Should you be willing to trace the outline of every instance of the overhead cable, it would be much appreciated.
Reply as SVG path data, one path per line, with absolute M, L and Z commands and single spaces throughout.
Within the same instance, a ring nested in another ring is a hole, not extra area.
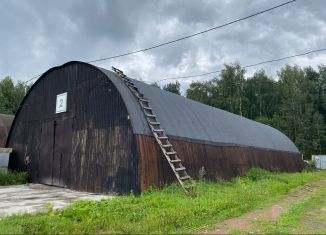
M 259 15 L 273 10 L 289 4 L 294 2 L 297 0 L 293 0 L 286 2 L 267 9 L 250 15 L 242 18 L 237 19 L 227 23 L 207 29 L 196 33 L 179 38 L 166 42 L 149 47 L 142 49 L 137 50 L 116 55 L 111 56 L 99 59 L 88 61 L 88 63 L 93 63 L 101 61 L 113 59 L 130 55 L 150 50 L 164 46 L 181 41 L 187 39 L 218 29 L 234 24 Z
M 264 64 L 280 61 L 285 60 L 291 58 L 302 56 L 309 54 L 314 53 L 325 51 L 326 51 L 326 48 L 322 49 L 319 49 L 302 53 L 284 57 L 279 58 L 275 59 L 272 59 L 256 63 L 248 65 L 242 66 L 242 68 L 248 68 L 253 67 Z M 204 73 L 186 76 L 171 77 L 165 78 L 156 81 L 154 82 L 159 82 L 167 80 L 173 80 L 191 78 L 196 77 L 207 76 L 205 75 L 216 74 L 222 72 L 222 70 L 215 70 L 217 71 L 212 71 Z

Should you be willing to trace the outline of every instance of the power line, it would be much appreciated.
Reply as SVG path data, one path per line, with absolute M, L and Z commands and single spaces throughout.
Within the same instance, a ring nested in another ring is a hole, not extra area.
M 319 49 L 302 53 L 284 57 L 275 59 L 268 60 L 244 66 L 241 67 L 244 68 L 248 68 L 264 64 L 269 63 L 280 61 L 287 59 L 301 56 L 313 53 L 324 51 L 326 51 L 326 48 L 322 49 Z M 223 71 L 221 70 L 218 70 L 214 71 L 198 74 L 186 76 L 173 77 L 165 78 L 154 82 L 161 82 L 167 80 L 172 80 L 188 78 L 199 77 L 212 74 L 219 73 Z
M 273 10 L 281 7 L 295 2 L 297 0 L 292 0 L 275 6 L 256 13 L 250 15 L 242 18 L 237 19 L 227 23 L 211 28 L 189 35 L 176 39 L 146 48 L 134 51 L 124 53 L 104 58 L 87 61 L 87 63 L 93 63 L 101 61 L 113 59 L 122 57 L 150 50 L 164 46 L 184 40 L 218 29 L 231 25 L 236 23 L 262 14 Z M 34 76 L 26 81 L 23 82 L 23 84 L 27 83 L 41 76 L 43 74 L 39 74 L 39 75 Z
M 170 41 L 156 45 L 146 48 L 129 52 L 128 52 L 121 54 L 94 60 L 88 61 L 88 63 L 93 63 L 101 61 L 108 60 L 112 59 L 126 56 L 150 50 L 161 47 L 167 45 L 193 37 L 224 27 L 228 26 L 235 23 L 248 19 L 267 12 L 281 7 L 294 2 L 297 0 L 292 0 L 287 2 L 286 2 L 267 9 L 253 14 L 224 24 L 202 31 L 186 36 Z
M 41 77 L 43 73 L 38 75 L 37 75 L 21 83 L 24 84 L 25 84 L 31 81 L 40 77 L 40 75 Z

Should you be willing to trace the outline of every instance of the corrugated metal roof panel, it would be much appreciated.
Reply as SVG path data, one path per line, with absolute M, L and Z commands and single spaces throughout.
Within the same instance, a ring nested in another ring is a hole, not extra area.
M 172 93 L 168 92 L 162 90 L 139 81 L 133 80 L 135 85 L 149 100 L 153 109 L 156 113 L 161 124 L 169 136 L 184 138 L 198 141 L 224 145 L 250 146 L 260 148 L 279 150 L 299 153 L 299 150 L 289 138 L 279 131 L 271 127 L 248 119 L 220 109 L 214 108 Z M 114 83 L 123 97 L 129 113 L 131 117 L 133 129 L 136 134 L 144 134 L 151 135 L 146 120 L 136 99 L 129 90 L 117 76 L 113 72 L 100 68 Z

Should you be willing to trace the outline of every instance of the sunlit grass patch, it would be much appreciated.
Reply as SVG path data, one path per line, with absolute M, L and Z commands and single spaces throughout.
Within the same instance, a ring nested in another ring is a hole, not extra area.
M 249 177 L 236 178 L 231 181 L 219 182 L 196 181 L 196 197 L 186 197 L 179 185 L 171 185 L 161 190 L 152 189 L 141 196 L 134 195 L 117 197 L 111 200 L 93 201 L 78 201 L 66 209 L 55 211 L 50 209 L 48 213 L 43 213 L 35 215 L 26 215 L 7 217 L 0 221 L 0 233 L 45 233 L 49 234 L 58 233 L 187 233 L 214 226 L 218 221 L 237 216 L 260 206 L 278 196 L 286 194 L 290 190 L 306 183 L 318 180 L 326 176 L 326 172 L 312 173 L 307 172 L 287 174 L 288 173 L 276 174 L 264 172 L 265 177 L 253 180 Z

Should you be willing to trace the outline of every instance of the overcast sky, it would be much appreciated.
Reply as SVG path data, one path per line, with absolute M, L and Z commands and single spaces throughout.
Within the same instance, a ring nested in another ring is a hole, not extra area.
M 26 80 L 53 67 L 71 60 L 87 61 L 144 48 L 168 41 L 234 20 L 282 3 L 286 0 L 174 0 L 133 0 L 58 0 L 54 1 L 36 0 L 0 0 L 0 78 L 10 76 L 16 80 Z M 128 76 L 147 81 L 153 81 L 168 77 L 189 75 L 222 69 L 223 64 L 237 61 L 244 65 L 312 50 L 326 48 L 326 0 L 297 0 L 296 2 L 248 20 L 161 48 L 113 60 L 96 63 L 99 67 L 109 68 L 113 65 L 123 69 Z M 326 64 L 326 52 L 311 55 L 247 69 L 247 77 L 256 70 L 262 68 L 271 76 L 275 76 L 277 70 L 287 63 L 315 67 L 320 64 Z M 193 80 L 207 80 L 214 76 L 179 80 L 185 86 Z

